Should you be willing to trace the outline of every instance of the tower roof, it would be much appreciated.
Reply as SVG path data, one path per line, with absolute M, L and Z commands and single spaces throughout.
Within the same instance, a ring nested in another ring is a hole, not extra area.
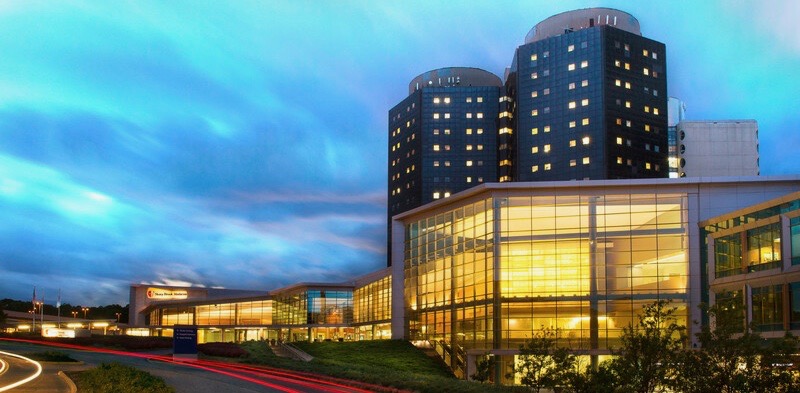
M 490 86 L 499 87 L 503 86 L 501 79 L 493 73 L 478 68 L 466 67 L 446 67 L 429 71 L 421 74 L 414 78 L 409 84 L 409 94 L 423 87 L 440 87 L 463 86 Z
M 638 20 L 630 14 L 616 9 L 608 8 L 588 8 L 564 12 L 554 15 L 540 22 L 533 27 L 526 36 L 525 40 L 525 44 L 535 42 L 547 38 L 563 34 L 566 32 L 574 31 L 599 25 L 607 25 L 639 35 L 641 35 L 640 26 Z

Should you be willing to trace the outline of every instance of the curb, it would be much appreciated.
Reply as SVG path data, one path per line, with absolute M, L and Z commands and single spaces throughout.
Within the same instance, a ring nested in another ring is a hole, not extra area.
M 62 378 L 68 386 L 69 390 L 70 393 L 75 393 L 77 392 L 77 388 L 73 381 L 62 371 L 58 371 L 58 376 Z

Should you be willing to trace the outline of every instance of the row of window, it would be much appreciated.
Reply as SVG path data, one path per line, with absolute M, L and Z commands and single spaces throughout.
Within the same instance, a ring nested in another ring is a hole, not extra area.
M 539 57 L 539 53 L 533 53 L 530 57 L 531 62 L 532 61 L 537 61 Z M 572 52 L 576 49 L 574 44 L 571 44 L 567 46 L 567 53 Z M 546 58 L 550 57 L 550 51 L 548 50 L 542 52 L 542 58 Z M 586 41 L 582 41 L 580 45 L 581 49 L 585 49 L 588 47 L 588 43 Z
M 583 126 L 587 126 L 590 124 L 590 120 L 588 117 L 580 120 L 580 124 Z M 573 120 L 568 122 L 568 128 L 576 128 L 578 123 L 577 120 Z M 539 135 L 540 127 L 534 127 L 530 130 L 532 135 Z M 544 133 L 549 133 L 551 130 L 551 125 L 546 125 L 541 128 Z
M 432 162 L 434 167 L 438 167 L 442 165 L 445 167 L 450 167 L 452 162 L 448 160 L 444 161 L 440 161 L 436 160 Z M 465 166 L 470 167 L 474 165 L 479 166 L 483 166 L 483 161 L 481 160 L 466 160 L 465 162 Z
M 590 144 L 591 140 L 590 136 L 584 136 L 581 140 L 581 144 L 585 146 Z M 544 144 L 541 149 L 542 153 L 549 153 L 551 150 L 551 144 Z M 576 147 L 578 142 L 575 138 L 569 141 L 569 148 Z M 531 151 L 532 154 L 538 154 L 540 151 L 539 146 L 532 146 Z
M 657 52 L 646 49 L 643 49 L 642 52 L 643 57 L 650 57 L 655 60 L 659 59 L 658 58 Z M 624 49 L 625 52 L 630 52 L 630 45 L 626 43 L 622 43 L 622 44 L 618 41 L 614 41 L 615 48 L 620 49 L 620 48 Z
M 449 97 L 434 97 L 433 99 L 433 103 L 436 104 L 444 103 L 445 104 L 450 104 L 451 102 L 451 98 Z M 478 103 L 482 103 L 484 99 L 483 97 L 479 96 L 480 97 L 475 97 L 474 101 Z M 466 103 L 472 103 L 473 101 L 473 97 L 466 97 L 465 100 Z
M 616 158 L 616 162 L 619 166 L 624 164 L 630 167 L 634 166 L 634 164 L 633 160 L 629 158 L 627 159 L 623 159 L 623 157 L 619 156 Z M 647 170 L 651 170 L 658 171 L 660 170 L 660 165 L 658 164 L 653 164 L 649 162 L 645 162 L 644 168 Z
M 475 118 L 479 119 L 483 119 L 485 115 L 481 112 L 474 113 L 470 112 L 465 113 L 465 118 L 470 119 Z M 441 114 L 437 112 L 438 113 L 433 113 L 433 119 L 439 119 L 441 118 L 448 119 L 452 118 L 450 113 L 445 113 Z
M 619 145 L 623 145 L 623 142 L 627 147 L 632 147 L 632 143 L 631 139 L 629 139 L 618 136 L 617 138 L 616 136 L 616 144 Z M 645 150 L 649 151 L 660 152 L 660 146 L 656 144 L 645 143 L 644 146 Z
M 580 82 L 580 87 L 585 87 L 589 86 L 589 82 L 588 79 L 585 79 Z M 568 90 L 572 90 L 576 88 L 578 83 L 574 82 L 570 82 L 568 86 Z M 538 90 L 534 90 L 530 93 L 532 98 L 536 98 L 540 95 Z M 549 95 L 551 90 L 550 88 L 544 88 L 542 91 L 542 95 Z

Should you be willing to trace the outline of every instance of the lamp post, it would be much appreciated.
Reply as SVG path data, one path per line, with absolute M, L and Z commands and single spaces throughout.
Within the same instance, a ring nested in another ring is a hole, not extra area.
M 78 318 L 77 317 L 78 312 L 77 311 L 73 311 L 71 312 L 72 314 L 74 319 Z
M 82 310 L 84 314 L 84 318 L 85 320 L 87 316 L 87 312 L 89 311 L 89 308 L 87 307 L 83 307 Z

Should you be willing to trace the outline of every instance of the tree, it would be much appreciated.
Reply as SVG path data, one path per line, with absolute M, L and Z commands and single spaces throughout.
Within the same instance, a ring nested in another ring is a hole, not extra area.
M 688 350 L 683 353 L 676 367 L 676 377 L 672 383 L 675 390 L 691 393 L 779 392 L 793 392 L 800 391 L 796 373 L 787 366 L 791 361 L 790 356 L 796 352 L 798 345 L 796 339 L 788 333 L 784 338 L 775 340 L 770 344 L 758 334 L 744 324 L 744 309 L 741 305 L 741 299 L 734 296 L 719 296 L 716 304 L 711 307 L 701 306 L 708 315 L 712 323 L 702 326 L 697 336 L 702 348 L 698 350 Z
M 577 359 L 568 349 L 557 346 L 558 330 L 550 327 L 542 327 L 541 331 L 536 333 L 520 347 L 519 361 L 512 366 L 512 373 L 507 376 L 512 379 L 515 374 L 519 374 L 523 385 L 530 387 L 533 391 L 538 393 L 543 389 L 555 389 L 567 383 L 570 373 L 575 371 Z
M 470 376 L 472 380 L 482 383 L 491 381 L 494 368 L 494 361 L 493 357 L 489 354 L 484 354 L 484 355 L 476 357 L 475 361 L 476 365 L 476 369 L 475 373 Z
M 672 367 L 678 359 L 685 342 L 685 326 L 678 324 L 675 314 L 678 308 L 669 306 L 670 302 L 666 300 L 659 300 L 652 304 L 644 306 L 636 324 L 632 323 L 623 329 L 621 337 L 621 347 L 613 353 L 617 356 L 608 363 L 608 371 L 617 377 L 618 390 L 627 392 L 648 393 L 665 390 L 670 384 L 672 377 Z
M 3 304 L 1 302 L 0 305 L 0 327 L 2 327 L 5 325 L 6 321 L 6 315 L 3 308 Z

